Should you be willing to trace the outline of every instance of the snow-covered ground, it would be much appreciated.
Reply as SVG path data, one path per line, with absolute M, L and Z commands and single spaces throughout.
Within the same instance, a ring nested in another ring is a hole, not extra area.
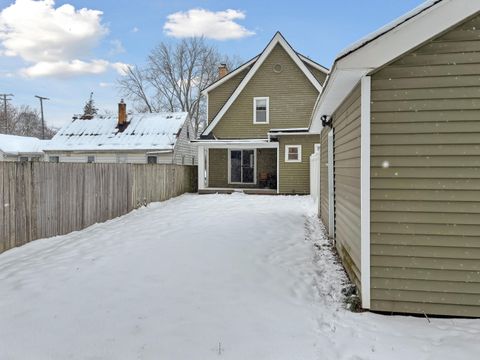
M 314 213 L 313 203 L 307 197 L 280 197 L 233 195 L 185 195 L 167 202 L 154 204 L 125 216 L 69 235 L 37 241 L 0 255 L 0 359 L 164 359 L 168 360 L 185 359 L 300 359 L 475 359 L 480 352 L 480 320 L 434 319 L 382 316 L 369 313 L 355 314 L 344 309 L 340 293 L 344 276 L 331 253 Z

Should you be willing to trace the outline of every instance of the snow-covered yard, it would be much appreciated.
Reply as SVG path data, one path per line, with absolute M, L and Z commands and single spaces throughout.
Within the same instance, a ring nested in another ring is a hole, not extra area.
M 306 197 L 281 197 L 230 195 L 185 195 L 163 203 L 154 204 L 125 216 L 69 235 L 37 241 L 0 255 L 0 359 L 189 359 L 414 359 L 474 359 L 480 352 L 480 320 L 434 319 L 382 316 L 369 313 L 355 314 L 344 309 L 340 293 L 344 276 L 323 236 L 310 199 Z

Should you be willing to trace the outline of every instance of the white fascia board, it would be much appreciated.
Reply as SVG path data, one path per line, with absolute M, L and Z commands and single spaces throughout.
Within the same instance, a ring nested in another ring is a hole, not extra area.
M 261 55 L 258 55 L 253 58 L 244 64 L 237 68 L 220 79 L 216 81 L 206 88 L 202 90 L 202 94 L 205 95 L 214 89 L 244 70 L 249 66 L 253 64 L 258 58 Z
M 464 0 L 443 0 L 394 28 L 342 58 L 336 61 L 321 95 L 312 119 L 312 129 L 318 130 L 321 126 L 321 116 L 332 114 L 363 76 L 389 63 L 399 57 L 461 22 L 480 11 L 480 1 Z
M 278 148 L 279 144 L 278 142 L 256 142 L 258 143 L 250 142 L 203 142 L 198 144 L 199 147 L 209 148 L 236 149 L 247 149 L 268 148 Z
M 279 131 L 307 131 L 310 129 L 308 128 L 273 128 L 272 130 L 271 128 L 269 132 L 273 133 Z
M 243 90 L 248 83 L 258 70 L 268 56 L 277 44 L 280 44 L 296 64 L 302 71 L 319 93 L 322 91 L 322 86 L 308 69 L 304 63 L 293 49 L 287 42 L 280 33 L 277 33 L 270 42 L 242 81 L 215 117 L 203 132 L 204 135 L 208 135 L 213 129 Z
M 444 0 L 427 9 L 408 21 L 391 30 L 375 40 L 365 45 L 357 50 L 349 56 L 344 57 L 338 62 L 338 66 L 343 69 L 373 68 L 375 69 L 381 67 L 404 54 L 461 22 L 480 11 L 480 2 L 469 0 Z
M 370 294 L 371 284 L 370 279 L 371 269 L 370 225 L 370 193 L 371 189 L 370 184 L 370 142 L 371 134 L 370 130 L 371 114 L 371 76 L 364 76 L 361 81 L 361 167 L 360 171 L 361 177 L 361 192 L 360 196 L 361 204 L 361 214 L 360 218 L 361 228 L 361 277 L 361 290 L 362 306 L 365 310 L 370 308 Z
M 348 96 L 364 75 L 368 73 L 371 69 L 357 69 L 359 70 L 340 71 L 340 70 L 332 72 L 330 79 L 321 96 L 313 112 L 312 121 L 310 131 L 315 132 L 321 131 L 322 127 L 321 118 L 323 115 L 327 115 L 331 116 L 341 103 Z
M 316 132 L 308 131 L 310 132 L 272 132 L 274 133 L 269 132 L 268 134 L 270 137 L 281 136 L 296 135 L 294 136 L 303 135 L 320 135 L 320 131 Z
M 305 62 L 309 65 L 326 74 L 327 74 L 331 71 L 329 69 L 317 63 L 305 56 L 299 53 L 297 53 L 301 60 Z

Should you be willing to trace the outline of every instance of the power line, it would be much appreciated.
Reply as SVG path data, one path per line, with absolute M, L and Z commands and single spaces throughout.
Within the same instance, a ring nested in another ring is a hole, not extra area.
M 43 104 L 43 100 L 50 100 L 49 98 L 36 95 L 34 96 L 40 100 L 41 113 L 42 131 L 42 139 L 45 139 L 45 132 L 44 117 Z
M 7 105 L 7 101 L 11 101 L 13 96 L 15 96 L 12 94 L 0 94 L 0 98 L 1 96 L 3 98 L 4 106 L 4 120 L 5 134 L 8 134 L 9 129 L 8 128 L 8 124 Z

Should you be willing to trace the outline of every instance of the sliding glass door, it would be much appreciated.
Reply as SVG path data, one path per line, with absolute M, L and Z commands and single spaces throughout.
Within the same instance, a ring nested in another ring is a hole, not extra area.
M 251 184 L 255 183 L 255 150 L 230 150 L 229 153 L 229 182 L 233 184 L 237 183 L 240 184 Z

